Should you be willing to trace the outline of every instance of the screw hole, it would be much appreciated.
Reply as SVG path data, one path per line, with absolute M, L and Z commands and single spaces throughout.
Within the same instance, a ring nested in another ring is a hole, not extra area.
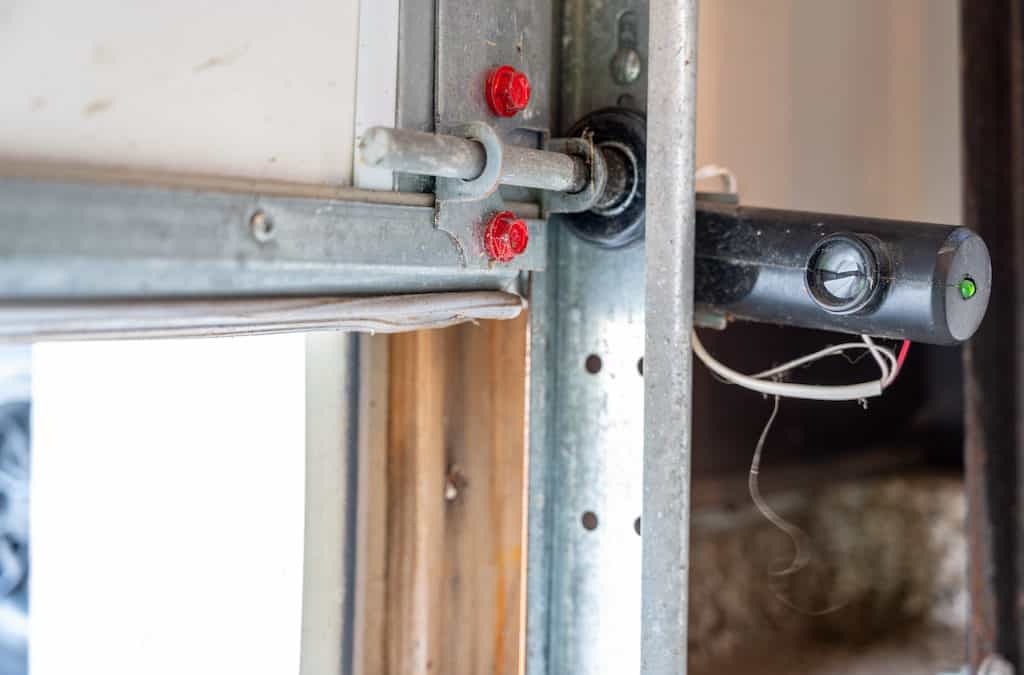
M 633 528 L 637 535 L 641 535 L 641 517 L 638 516 L 635 520 L 633 524 Z
M 262 211 L 257 211 L 252 216 L 250 220 L 250 227 L 253 238 L 262 243 L 268 242 L 274 238 L 275 230 L 273 220 Z
M 639 375 L 643 376 L 644 372 L 644 361 L 643 357 L 640 357 L 637 363 L 637 367 Z
M 591 354 L 587 356 L 585 363 L 585 367 L 588 373 L 593 374 L 599 373 L 602 368 L 602 359 L 597 354 Z
M 592 531 L 596 529 L 598 525 L 598 519 L 596 514 L 591 511 L 587 511 L 582 514 L 581 522 L 585 530 Z

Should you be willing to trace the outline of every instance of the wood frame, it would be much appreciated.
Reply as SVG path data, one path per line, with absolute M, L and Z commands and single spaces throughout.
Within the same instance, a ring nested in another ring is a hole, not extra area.
M 386 358 L 376 357 L 370 363 L 387 362 L 387 392 L 379 389 L 371 399 L 370 422 L 387 431 L 370 444 L 364 463 L 364 573 L 357 619 L 357 673 L 425 674 L 520 673 L 524 670 L 526 530 L 528 320 L 525 313 L 513 321 L 496 321 L 390 336 Z M 386 413 L 371 401 L 385 401 Z

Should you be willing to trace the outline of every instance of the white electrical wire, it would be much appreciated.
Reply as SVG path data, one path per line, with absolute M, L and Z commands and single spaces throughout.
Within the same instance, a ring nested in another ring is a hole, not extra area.
M 882 349 L 877 346 L 870 336 L 866 335 L 861 335 L 862 339 L 869 348 L 869 351 L 879 366 L 883 373 L 882 384 L 883 388 L 889 386 L 895 378 L 898 372 L 898 362 L 894 353 L 889 349 L 887 356 L 890 360 L 889 368 L 881 358 L 884 353 Z
M 862 343 L 846 343 L 829 347 L 771 369 L 752 375 L 742 374 L 724 365 L 709 354 L 694 331 L 692 335 L 692 344 L 694 352 L 707 367 L 726 381 L 766 395 L 826 401 L 853 401 L 879 396 L 895 375 L 897 359 L 890 349 L 878 346 L 868 338 Z M 881 379 L 848 385 L 813 385 L 772 381 L 765 379 L 833 354 L 837 354 L 854 349 L 866 349 L 877 359 L 881 372 Z M 883 358 L 888 359 L 889 364 L 884 363 Z
M 751 377 L 758 379 L 766 379 L 794 369 L 803 365 L 819 360 L 828 356 L 842 354 L 847 351 L 859 349 L 864 350 L 870 350 L 866 343 L 849 342 L 831 346 L 764 371 L 751 375 Z M 891 350 L 883 347 L 876 347 L 879 353 L 890 361 L 890 368 L 894 368 L 896 363 L 896 357 Z M 887 368 L 883 373 L 891 372 Z
M 731 170 L 726 167 L 713 164 L 709 164 L 698 168 L 695 173 L 695 180 L 699 181 L 714 178 L 720 178 L 723 182 L 726 192 L 733 194 L 738 194 L 738 180 Z

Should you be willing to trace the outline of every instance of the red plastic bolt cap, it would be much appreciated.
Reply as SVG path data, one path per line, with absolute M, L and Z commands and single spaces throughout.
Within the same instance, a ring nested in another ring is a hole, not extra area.
M 501 262 L 507 262 L 526 251 L 529 235 L 528 227 L 524 221 L 516 218 L 512 211 L 503 211 L 495 214 L 486 225 L 484 233 L 484 242 L 486 251 L 491 259 Z
M 493 113 L 500 117 L 512 117 L 527 107 L 531 93 L 530 84 L 527 76 L 508 65 L 503 65 L 496 68 L 489 73 L 486 84 L 486 98 L 489 106 Z

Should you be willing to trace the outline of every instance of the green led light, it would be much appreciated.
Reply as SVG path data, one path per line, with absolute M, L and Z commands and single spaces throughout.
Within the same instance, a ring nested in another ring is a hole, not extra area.
M 965 301 L 971 298 L 977 293 L 977 287 L 975 281 L 969 277 L 964 277 L 958 286 L 961 296 Z

